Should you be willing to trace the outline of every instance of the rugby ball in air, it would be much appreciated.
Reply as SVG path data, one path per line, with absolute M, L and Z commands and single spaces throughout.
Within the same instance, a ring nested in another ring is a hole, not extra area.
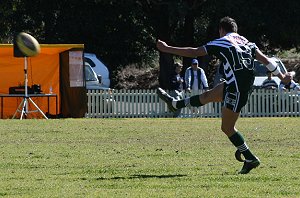
M 22 32 L 18 34 L 16 38 L 16 43 L 18 47 L 20 50 L 24 55 L 29 57 L 38 55 L 40 52 L 40 45 L 36 39 L 28 33 Z

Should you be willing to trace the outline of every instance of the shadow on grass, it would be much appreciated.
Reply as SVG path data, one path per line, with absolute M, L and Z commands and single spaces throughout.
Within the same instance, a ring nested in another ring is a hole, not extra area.
M 185 177 L 188 175 L 178 174 L 176 175 L 133 175 L 126 177 L 127 176 L 123 177 L 116 176 L 116 177 L 107 178 L 101 177 L 95 179 L 97 180 L 110 180 L 127 179 L 139 179 L 156 178 L 162 179 L 165 178 L 172 178 L 181 177 Z

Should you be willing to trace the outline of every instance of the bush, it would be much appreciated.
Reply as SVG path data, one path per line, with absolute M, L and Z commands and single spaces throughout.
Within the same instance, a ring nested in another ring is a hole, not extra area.
M 159 84 L 158 80 L 159 72 L 159 68 L 158 66 L 152 67 L 148 67 L 144 66 L 140 67 L 137 65 L 129 65 L 119 70 L 118 70 L 114 76 L 113 82 L 114 81 L 115 82 L 113 87 L 116 89 L 153 89 L 157 88 Z

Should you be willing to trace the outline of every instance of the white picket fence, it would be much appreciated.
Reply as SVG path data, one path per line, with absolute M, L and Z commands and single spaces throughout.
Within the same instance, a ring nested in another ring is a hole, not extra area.
M 173 117 L 173 113 L 169 112 L 166 104 L 157 97 L 156 90 L 115 90 L 111 91 L 99 90 L 90 90 L 87 92 L 88 102 L 88 110 L 86 114 L 86 118 L 126 118 L 149 117 Z M 275 90 L 255 89 L 249 98 L 247 105 L 242 109 L 241 114 L 242 117 L 282 117 L 291 116 L 296 117 L 300 116 L 299 112 L 300 106 L 300 92 L 279 92 Z M 198 108 L 183 108 L 179 117 L 187 118 L 188 117 L 221 117 L 221 103 L 210 103 Z

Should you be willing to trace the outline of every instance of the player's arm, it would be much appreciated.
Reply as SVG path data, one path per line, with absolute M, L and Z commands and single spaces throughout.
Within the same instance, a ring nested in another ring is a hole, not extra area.
M 275 61 L 269 58 L 265 55 L 258 49 L 256 49 L 256 58 L 257 60 L 265 65 L 266 65 L 267 69 L 273 73 L 273 74 L 277 76 L 284 82 L 290 82 L 291 78 L 292 77 L 288 74 L 282 74 L 280 70 L 280 69 Z
M 206 49 L 202 46 L 197 48 L 191 47 L 179 47 L 171 46 L 165 43 L 164 41 L 158 40 L 156 46 L 157 44 L 157 48 L 162 52 L 173 54 L 186 57 L 194 57 L 203 56 L 207 54 Z

